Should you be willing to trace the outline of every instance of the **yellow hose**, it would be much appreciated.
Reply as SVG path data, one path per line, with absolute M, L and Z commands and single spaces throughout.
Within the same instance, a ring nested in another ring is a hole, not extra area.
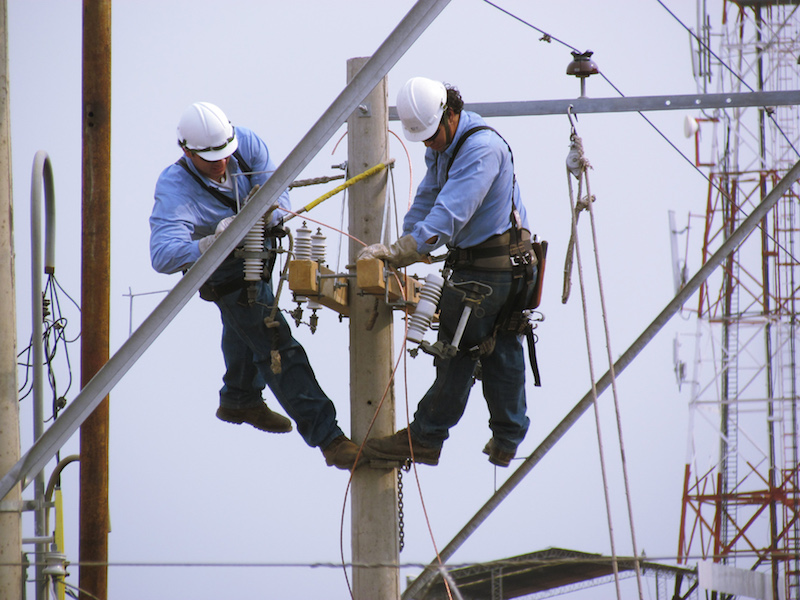
M 284 220 L 287 221 L 294 217 L 310 210 L 325 200 L 340 192 L 356 183 L 381 171 L 394 163 L 394 159 L 389 159 L 384 163 L 380 163 L 374 166 L 360 174 L 346 181 L 332 190 L 329 191 L 297 211 L 294 215 L 290 215 Z

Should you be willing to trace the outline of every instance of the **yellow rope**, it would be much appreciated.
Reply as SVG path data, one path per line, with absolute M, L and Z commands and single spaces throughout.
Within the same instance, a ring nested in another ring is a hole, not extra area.
M 291 215 L 284 220 L 287 221 L 294 217 L 310 210 L 322 202 L 327 199 L 360 181 L 375 174 L 388 167 L 394 164 L 394 159 L 389 159 L 384 163 L 380 163 L 374 166 L 360 174 L 346 181 L 342 184 L 313 201 L 297 211 L 295 215 Z

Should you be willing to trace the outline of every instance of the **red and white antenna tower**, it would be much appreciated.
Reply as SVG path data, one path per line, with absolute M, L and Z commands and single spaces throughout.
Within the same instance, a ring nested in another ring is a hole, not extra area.
M 698 296 L 695 369 L 691 377 L 690 425 L 678 559 L 684 564 L 700 559 L 761 574 L 773 598 L 800 599 L 800 524 L 798 466 L 798 376 L 800 285 L 800 206 L 796 182 L 755 230 L 702 287 Z M 771 108 L 731 108 L 698 115 L 689 131 L 699 136 L 697 165 L 708 170 L 709 184 L 703 230 L 702 261 L 706 260 L 800 158 L 798 132 L 800 105 Z M 708 0 L 698 0 L 698 25 L 694 47 L 695 76 L 702 92 L 786 91 L 800 89 L 800 9 L 796 2 L 760 0 L 722 2 L 721 14 L 708 15 Z M 711 23 L 722 23 L 717 31 Z

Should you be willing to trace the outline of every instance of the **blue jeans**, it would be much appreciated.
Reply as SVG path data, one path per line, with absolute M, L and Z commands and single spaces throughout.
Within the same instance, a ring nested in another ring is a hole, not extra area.
M 475 281 L 491 286 L 492 292 L 471 314 L 459 345 L 459 351 L 455 357 L 446 359 L 435 358 L 436 380 L 420 401 L 410 427 L 413 437 L 423 445 L 438 449 L 449 436 L 449 429 L 459 421 L 465 410 L 478 359 L 470 355 L 469 350 L 491 335 L 497 317 L 514 285 L 511 272 L 458 269 L 452 273 L 451 282 L 456 283 Z M 530 421 L 526 414 L 525 377 L 525 360 L 520 338 L 516 334 L 498 331 L 494 351 L 480 357 L 483 393 L 490 413 L 489 425 L 498 449 L 513 452 L 526 435 Z M 452 341 L 464 307 L 461 294 L 446 284 L 439 303 L 440 319 L 438 339 L 448 343 Z
M 286 321 L 279 310 L 275 316 L 278 327 L 268 329 L 263 320 L 270 315 L 274 299 L 270 283 L 262 281 L 257 283 L 258 289 L 254 305 L 247 305 L 246 294 L 238 291 L 225 295 L 215 302 L 221 311 L 222 323 L 222 350 L 227 370 L 223 378 L 224 385 L 220 391 L 220 405 L 230 408 L 242 408 L 263 402 L 261 391 L 268 386 L 286 412 L 296 422 L 298 431 L 309 446 L 323 448 L 343 433 L 337 424 L 335 407 L 318 383 L 303 347 L 293 337 Z M 280 353 L 281 373 L 273 373 L 271 366 L 271 353 L 274 349 Z

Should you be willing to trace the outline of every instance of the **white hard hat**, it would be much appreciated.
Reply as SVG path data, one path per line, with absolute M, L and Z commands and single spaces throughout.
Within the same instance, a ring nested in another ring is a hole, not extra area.
M 406 82 L 398 94 L 397 103 L 397 112 L 402 124 L 405 137 L 410 141 L 423 141 L 433 136 L 437 130 L 446 105 L 447 97 L 447 92 L 443 83 L 422 77 L 414 77 Z
M 233 126 L 219 107 L 206 102 L 198 102 L 192 104 L 185 109 L 177 127 L 178 142 L 181 147 L 198 154 L 207 161 L 217 161 L 229 156 L 238 148 L 238 143 Z

